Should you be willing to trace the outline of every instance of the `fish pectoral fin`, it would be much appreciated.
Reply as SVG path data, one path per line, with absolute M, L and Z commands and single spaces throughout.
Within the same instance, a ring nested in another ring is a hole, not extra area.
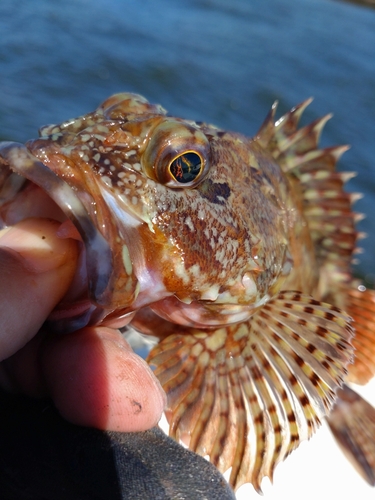
M 245 483 L 251 482 L 257 491 L 261 491 L 261 481 L 264 476 L 272 477 L 275 466 L 297 447 L 299 442 L 312 434 L 333 405 L 336 390 L 341 386 L 346 369 L 352 358 L 350 318 L 337 308 L 317 301 L 298 292 L 282 292 L 264 306 L 249 321 L 213 330 L 202 330 L 179 327 L 179 333 L 166 338 L 152 350 L 148 359 L 149 363 L 156 366 L 155 372 L 168 396 L 167 415 L 172 436 L 203 456 L 209 455 L 211 461 L 223 473 L 231 466 L 230 484 L 236 489 Z
M 343 452 L 357 471 L 371 486 L 375 486 L 375 409 L 358 394 L 346 386 L 338 391 L 338 398 L 333 410 L 327 419 L 330 428 Z
M 370 289 L 365 289 L 361 292 L 360 288 L 353 289 L 348 292 L 346 299 L 346 309 L 348 313 L 354 320 L 353 324 L 355 331 L 353 342 L 355 349 L 355 357 L 354 364 L 350 367 L 348 381 L 363 385 L 375 376 L 375 291 Z

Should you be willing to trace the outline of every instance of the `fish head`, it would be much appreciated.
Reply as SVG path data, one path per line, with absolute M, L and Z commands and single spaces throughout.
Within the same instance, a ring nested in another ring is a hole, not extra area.
M 256 141 L 236 133 L 226 132 L 207 124 L 170 117 L 161 106 L 149 104 L 142 96 L 126 93 L 114 95 L 105 101 L 92 113 L 62 124 L 43 127 L 40 131 L 40 138 L 26 143 L 27 153 L 38 160 L 26 169 L 24 159 L 10 162 L 19 165 L 18 171 L 45 189 L 76 225 L 86 245 L 88 274 L 95 277 L 95 285 L 91 285 L 91 297 L 94 302 L 108 308 L 134 311 L 149 305 L 161 316 L 180 324 L 203 325 L 225 324 L 245 319 L 278 292 L 292 265 L 287 243 L 289 208 L 288 183 L 280 168 L 273 159 Z M 48 180 L 47 169 L 55 175 Z M 38 171 L 37 162 L 43 165 L 42 171 Z

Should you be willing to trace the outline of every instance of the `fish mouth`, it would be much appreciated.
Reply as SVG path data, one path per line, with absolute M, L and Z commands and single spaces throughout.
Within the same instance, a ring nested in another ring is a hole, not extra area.
M 103 296 L 108 285 L 111 273 L 111 251 L 108 243 L 95 225 L 83 204 L 75 192 L 66 182 L 30 153 L 23 144 L 6 142 L 0 144 L 0 154 L 14 172 L 42 188 L 73 223 L 78 230 L 85 244 L 87 254 L 87 261 L 96 261 L 97 265 L 91 269 L 90 278 L 90 285 L 91 294 L 98 298 Z M 103 257 L 99 260 L 99 255 Z
M 22 143 L 2 142 L 0 146 L 0 224 L 1 222 L 1 212 L 5 213 L 12 203 L 14 213 L 18 211 L 16 217 L 18 221 L 32 216 L 21 205 L 17 206 L 25 191 L 35 186 L 41 189 L 34 189 L 35 206 L 38 206 L 38 198 L 41 192 L 45 193 L 44 198 L 50 200 L 45 214 L 40 213 L 39 216 L 53 218 L 62 222 L 69 219 L 77 230 L 83 243 L 81 264 L 77 272 L 82 278 L 78 289 L 86 288 L 86 295 L 83 302 L 75 304 L 77 321 L 68 330 L 79 328 L 88 324 L 94 324 L 120 306 L 124 315 L 126 307 L 133 302 L 137 292 L 137 281 L 133 273 L 129 273 L 123 258 L 124 244 L 113 236 L 118 233 L 113 217 L 106 213 L 107 228 L 105 233 L 95 217 L 96 205 L 91 202 L 87 203 L 87 192 L 75 189 L 32 154 Z M 128 212 L 126 223 L 135 227 L 141 223 L 133 214 Z M 60 311 L 60 315 L 54 314 L 63 322 L 64 313 Z M 6 216 L 3 225 L 11 225 L 12 221 L 7 221 Z M 99 208 L 105 207 L 105 203 L 101 203 Z

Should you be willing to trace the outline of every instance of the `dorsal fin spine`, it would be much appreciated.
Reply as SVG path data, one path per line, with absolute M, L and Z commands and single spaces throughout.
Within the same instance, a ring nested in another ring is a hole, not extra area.
M 328 114 L 299 129 L 298 124 L 303 113 L 312 100 L 311 98 L 296 106 L 273 124 L 276 108 L 275 104 L 255 138 L 274 158 L 287 176 L 299 181 L 304 213 L 311 235 L 322 274 L 331 274 L 332 278 L 328 278 L 331 291 L 343 286 L 343 281 L 350 285 L 352 258 L 360 234 L 355 230 L 355 222 L 362 217 L 353 212 L 351 206 L 363 196 L 358 193 L 346 193 L 343 188 L 345 183 L 356 175 L 352 172 L 336 172 L 336 164 L 342 154 L 350 148 L 346 145 L 331 147 L 320 149 L 318 145 L 323 128 L 332 115 Z

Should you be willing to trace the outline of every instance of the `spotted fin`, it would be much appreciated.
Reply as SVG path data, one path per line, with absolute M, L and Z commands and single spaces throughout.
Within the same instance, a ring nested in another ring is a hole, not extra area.
M 281 292 L 246 322 L 210 331 L 185 328 L 165 339 L 151 351 L 148 362 L 156 367 L 155 372 L 168 396 L 167 418 L 170 425 L 170 435 L 186 444 L 193 450 L 204 456 L 209 454 L 211 462 L 224 472 L 231 467 L 230 483 L 235 489 L 250 481 L 259 493 L 263 476 L 272 477 L 275 466 L 297 447 L 299 442 L 311 436 L 333 404 L 336 390 L 342 383 L 342 379 L 352 358 L 350 317 L 334 307 L 317 301 L 298 292 Z
M 347 150 L 348 146 L 329 147 L 321 150 L 318 145 L 322 130 L 330 115 L 325 116 L 302 128 L 297 128 L 300 118 L 312 99 L 308 99 L 294 108 L 275 122 L 276 103 L 255 137 L 262 147 L 270 152 L 290 179 L 296 186 L 296 180 L 301 193 L 304 214 L 309 227 L 322 277 L 320 287 L 321 298 L 331 301 L 328 293 L 336 294 L 336 290 L 344 284 L 348 285 L 351 280 L 351 268 L 353 253 L 358 239 L 361 235 L 355 230 L 355 222 L 362 217 L 352 211 L 352 203 L 362 196 L 354 193 L 348 193 L 343 190 L 344 184 L 356 174 L 335 172 L 336 164 L 341 155 Z
M 338 391 L 338 399 L 334 408 L 327 420 L 331 430 L 344 453 L 358 472 L 370 485 L 375 486 L 375 409 L 354 391 L 345 386 Z

